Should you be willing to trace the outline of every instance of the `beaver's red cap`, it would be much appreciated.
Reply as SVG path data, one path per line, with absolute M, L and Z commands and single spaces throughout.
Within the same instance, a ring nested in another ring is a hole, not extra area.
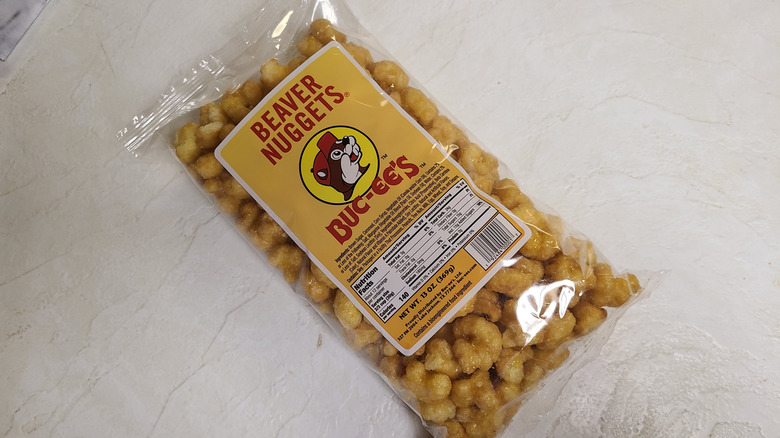
M 329 155 L 331 149 L 334 144 L 338 139 L 329 131 L 326 131 L 318 141 L 317 145 L 320 150 L 327 156 Z
M 331 132 L 327 131 L 320 138 L 317 143 L 317 145 L 320 151 L 315 157 L 312 171 L 317 182 L 324 185 L 331 185 L 330 176 L 331 178 L 328 162 L 328 158 L 331 149 L 337 140 L 337 139 Z

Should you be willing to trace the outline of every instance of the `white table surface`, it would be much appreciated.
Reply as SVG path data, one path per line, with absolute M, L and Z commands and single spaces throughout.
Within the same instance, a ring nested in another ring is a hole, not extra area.
M 414 77 L 511 168 L 523 187 L 592 239 L 609 260 L 620 267 L 667 273 L 656 289 L 626 312 L 599 357 L 577 372 L 532 436 L 569 437 L 780 437 L 780 137 L 780 3 L 768 0 L 539 2 L 412 1 L 376 2 L 349 0 L 352 10 Z M 424 437 L 417 418 L 358 360 L 311 308 L 295 297 L 194 187 L 177 162 L 162 147 L 138 160 L 120 148 L 113 134 L 156 99 L 173 77 L 225 41 L 233 24 L 254 10 L 259 1 L 51 1 L 0 71 L 0 437 L 215 437 Z

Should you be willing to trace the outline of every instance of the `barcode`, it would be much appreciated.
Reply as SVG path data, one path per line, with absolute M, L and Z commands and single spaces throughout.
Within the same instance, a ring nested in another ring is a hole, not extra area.
M 494 219 L 489 222 L 472 240 L 466 247 L 467 251 L 486 271 L 522 234 L 501 215 L 497 215 Z

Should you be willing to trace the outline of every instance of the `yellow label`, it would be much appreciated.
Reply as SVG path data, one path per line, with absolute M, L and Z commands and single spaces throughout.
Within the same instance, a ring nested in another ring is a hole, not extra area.
M 356 305 L 371 323 L 404 354 L 411 354 L 427 341 L 499 268 L 530 236 L 530 229 L 477 189 L 460 166 L 449 159 L 441 146 L 387 95 L 336 42 L 326 45 L 269 94 L 216 149 L 217 158 Z

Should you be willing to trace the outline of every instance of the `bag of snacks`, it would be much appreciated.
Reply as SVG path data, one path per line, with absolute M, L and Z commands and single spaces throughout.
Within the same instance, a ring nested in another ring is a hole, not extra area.
M 560 219 L 542 210 L 499 166 L 499 161 L 414 81 L 359 24 L 339 0 L 276 2 L 261 10 L 231 42 L 193 67 L 189 76 L 175 82 L 154 106 L 117 134 L 126 149 L 139 155 L 158 132 L 195 182 L 256 249 L 291 284 L 420 417 L 436 437 L 494 437 L 517 416 L 526 425 L 544 411 L 573 371 L 600 348 L 618 317 L 643 289 L 635 275 L 614 270 L 585 238 L 570 231 Z

